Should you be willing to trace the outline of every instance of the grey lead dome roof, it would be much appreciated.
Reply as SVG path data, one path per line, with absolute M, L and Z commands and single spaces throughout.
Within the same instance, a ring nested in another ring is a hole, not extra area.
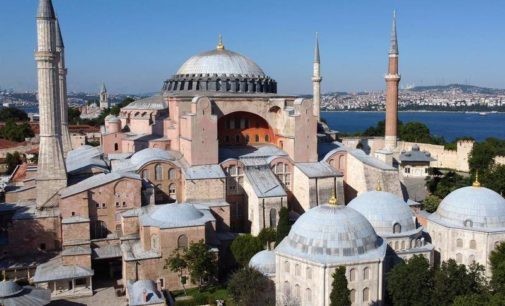
M 416 229 L 416 225 L 414 221 L 414 216 L 409 206 L 399 197 L 391 193 L 382 191 L 369 191 L 360 195 L 351 201 L 348 206 L 362 214 L 372 225 L 378 234 L 393 234 L 393 226 L 397 223 L 401 225 L 401 232 L 412 231 Z
M 181 75 L 215 74 L 220 75 L 238 75 L 256 77 L 265 76 L 265 74 L 261 68 L 253 61 L 238 53 L 224 49 L 216 49 L 196 55 L 187 60 L 179 69 L 176 74 Z
M 249 262 L 249 267 L 257 269 L 258 271 L 267 276 L 272 276 L 276 273 L 275 259 L 275 255 L 274 251 L 268 250 L 262 250 L 254 255 Z
M 323 263 L 333 263 L 344 261 L 363 259 L 376 259 L 384 256 L 386 248 L 381 238 L 377 236 L 375 230 L 365 217 L 350 207 L 341 206 L 323 205 L 312 208 L 301 216 L 299 218 L 292 227 L 289 234 L 276 249 L 276 253 L 292 257 L 300 257 L 312 261 Z
M 476 187 L 471 186 L 458 189 L 452 192 L 442 200 L 436 212 L 429 216 L 430 220 L 447 226 L 466 227 L 471 227 L 484 229 L 505 229 L 505 199 L 497 193 L 485 187 Z

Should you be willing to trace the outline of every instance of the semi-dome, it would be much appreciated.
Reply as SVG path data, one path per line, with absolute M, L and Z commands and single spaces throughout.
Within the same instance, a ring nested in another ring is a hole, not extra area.
M 399 233 L 412 231 L 416 229 L 416 225 L 413 214 L 409 206 L 399 197 L 391 193 L 382 191 L 369 191 L 360 195 L 351 201 L 348 206 L 363 215 L 372 225 L 377 233 L 380 235 L 400 234 Z
M 138 166 L 142 166 L 148 162 L 156 160 L 175 160 L 175 157 L 168 151 L 157 148 L 146 148 L 133 154 L 131 158 L 130 159 L 131 163 Z
M 289 256 L 300 257 L 313 261 L 328 263 L 351 260 L 361 258 L 376 258 L 384 256 L 386 247 L 381 238 L 377 236 L 375 230 L 367 219 L 362 215 L 353 209 L 345 206 L 329 205 L 322 205 L 311 209 L 302 215 L 295 223 L 292 227 L 289 234 L 276 249 L 277 253 Z
M 252 257 L 249 262 L 249 267 L 257 269 L 260 272 L 267 276 L 271 276 L 275 274 L 276 269 L 275 262 L 275 255 L 274 251 L 268 250 L 264 250 L 259 252 Z
M 183 92 L 192 91 L 246 93 L 277 93 L 277 85 L 275 81 L 267 76 L 259 66 L 252 60 L 238 53 L 226 49 L 220 40 L 219 44 L 215 50 L 208 51 L 191 57 L 180 67 L 174 76 L 165 82 L 163 89 L 166 92 Z
M 451 226 L 482 228 L 484 229 L 505 228 L 505 199 L 494 191 L 484 187 L 474 186 L 469 186 L 458 189 L 452 192 L 442 200 L 436 212 L 430 216 L 430 220 Z
M 6 280 L 8 281 L 1 281 L 0 284 L 0 298 L 2 298 L 12 296 L 17 294 L 24 290 L 23 289 L 23 288 L 16 283 L 10 280 Z
M 172 204 L 156 205 L 154 209 L 146 214 L 142 214 L 140 218 L 140 223 L 145 226 L 152 226 L 162 228 L 174 228 L 196 226 L 201 226 L 206 224 L 209 222 L 214 222 L 216 221 L 209 209 L 207 207 L 196 204 L 188 204 Z

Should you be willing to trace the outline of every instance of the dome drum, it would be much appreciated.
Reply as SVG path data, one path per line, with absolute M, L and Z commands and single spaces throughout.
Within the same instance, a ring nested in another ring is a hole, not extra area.
M 277 85 L 276 81 L 268 77 L 260 76 L 261 77 L 254 76 L 232 75 L 219 75 L 215 74 L 211 75 L 194 74 L 192 75 L 176 75 L 165 82 L 163 89 L 164 92 L 176 92 L 199 91 L 238 93 L 277 93 Z

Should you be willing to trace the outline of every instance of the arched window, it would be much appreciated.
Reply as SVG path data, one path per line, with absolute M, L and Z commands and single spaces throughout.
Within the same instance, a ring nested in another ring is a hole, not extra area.
M 256 134 L 255 137 L 255 142 L 259 142 L 259 135 Z
M 456 261 L 458 264 L 462 264 L 463 260 L 462 255 L 461 253 L 457 253 L 456 256 Z
M 301 296 L 300 295 L 300 287 L 297 283 L 295 286 L 295 298 L 299 301 Z
M 401 233 L 401 225 L 399 223 L 395 223 L 393 227 L 393 233 Z
M 159 164 L 158 163 L 155 167 L 155 180 L 159 180 L 158 181 L 163 179 L 162 176 L 162 166 Z
M 312 272 L 310 267 L 307 267 L 306 270 L 306 278 L 308 279 L 312 279 Z
M 114 146 L 114 150 L 117 151 L 119 150 L 119 146 L 118 143 L 115 143 Z
M 405 241 L 402 241 L 401 244 L 401 249 L 404 250 L 405 248 Z
M 284 264 L 284 271 L 287 273 L 291 272 L 290 271 L 290 266 L 288 261 L 285 261 Z
M 279 146 L 282 150 L 284 145 L 283 141 L 279 141 Z
M 301 265 L 297 264 L 295 266 L 295 274 L 296 276 L 300 276 L 301 268 L 300 270 L 300 266 Z
M 307 288 L 305 291 L 306 301 L 309 303 L 313 302 L 312 301 L 312 293 L 310 288 Z
M 250 141 L 250 139 L 249 135 L 246 135 L 245 138 L 245 142 L 247 145 Z
M 276 164 L 275 164 L 272 169 L 281 183 L 282 183 L 285 188 L 289 190 L 290 188 L 291 179 L 290 166 L 286 163 L 280 162 Z
M 456 240 L 456 245 L 458 248 L 462 248 L 463 246 L 463 240 L 459 238 Z
M 476 249 L 477 248 L 476 245 L 476 241 L 472 239 L 470 242 L 470 249 Z
M 397 241 L 395 241 L 394 246 L 394 250 L 398 250 L 399 248 L 399 242 Z
M 270 226 L 271 228 L 275 228 L 277 224 L 277 214 L 276 209 L 271 209 L 270 212 Z
M 290 297 L 291 294 L 290 285 L 288 281 L 285 281 L 284 283 L 284 287 L 283 289 L 285 297 Z
M 173 183 L 169 185 L 169 196 L 172 200 L 176 200 L 176 184 L 173 184 Z
M 142 178 L 148 180 L 149 178 L 149 174 L 147 169 L 146 169 L 142 171 Z
M 240 143 L 240 137 L 241 136 L 237 135 L 235 137 L 235 143 L 238 143 L 236 144 Z
M 270 140 L 269 139 L 269 135 L 266 135 L 264 136 L 265 142 L 269 142 Z
M 470 265 L 474 263 L 475 261 L 475 257 L 474 255 L 470 255 L 468 259 L 468 264 Z
M 151 238 L 151 249 L 155 251 L 159 251 L 160 246 L 159 243 L 159 236 L 157 235 L 152 235 Z
M 364 290 L 363 288 L 363 302 L 368 302 L 370 298 L 369 295 L 369 288 L 365 288 Z
M 188 239 L 186 235 L 180 235 L 178 238 L 177 245 L 179 249 L 186 248 L 188 247 Z
M 349 273 L 349 281 L 353 282 L 354 281 L 356 280 L 356 269 L 352 268 Z
M 364 280 L 368 280 L 370 276 L 369 273 L 370 275 L 370 269 L 367 267 L 365 267 L 363 271 L 363 278 Z
M 473 227 L 473 221 L 469 219 L 468 219 L 464 221 L 464 226 L 467 227 Z
M 338 169 L 344 169 L 345 167 L 345 157 L 346 156 L 343 155 L 339 156 L 339 160 Z
M 354 289 L 350 291 L 350 297 L 351 303 L 353 303 L 354 304 L 356 300 L 356 289 L 355 291 Z
M 168 171 L 169 180 L 175 180 L 176 178 L 176 170 L 172 168 Z

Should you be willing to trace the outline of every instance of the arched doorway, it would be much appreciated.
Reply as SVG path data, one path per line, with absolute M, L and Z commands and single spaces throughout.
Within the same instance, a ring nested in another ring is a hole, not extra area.
M 218 122 L 218 137 L 220 145 L 229 146 L 263 144 L 267 143 L 275 145 L 277 140 L 273 131 L 266 120 L 255 114 L 247 112 L 234 112 L 220 118 Z

